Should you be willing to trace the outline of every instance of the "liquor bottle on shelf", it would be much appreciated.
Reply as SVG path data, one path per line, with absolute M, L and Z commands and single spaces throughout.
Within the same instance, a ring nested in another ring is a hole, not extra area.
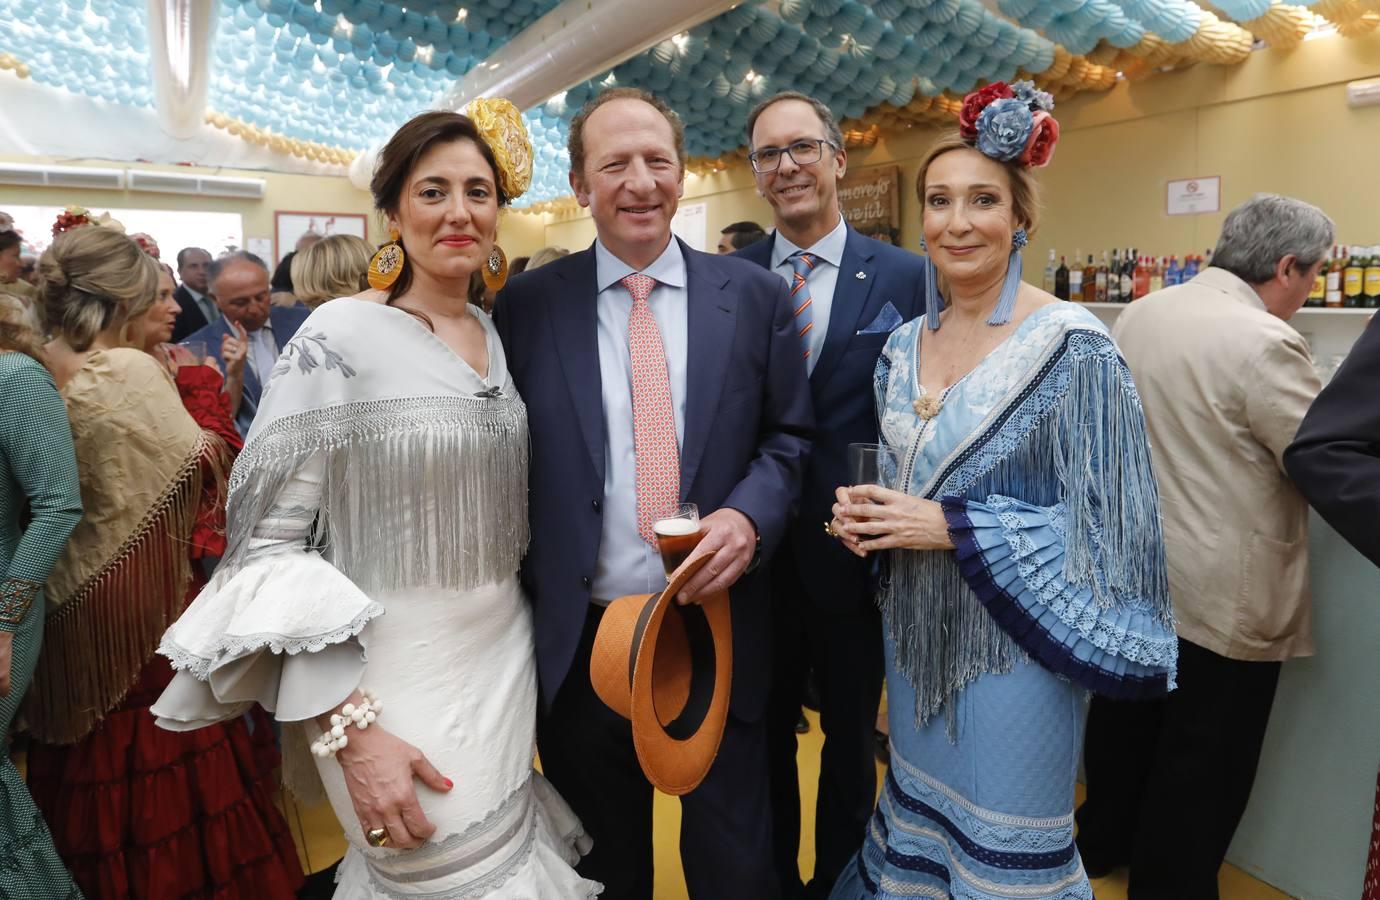
M 1069 274 L 1068 278 L 1069 290 L 1068 299 L 1074 302 L 1083 302 L 1085 298 L 1083 294 L 1083 271 L 1080 265 L 1081 249 L 1075 251 L 1072 264 L 1069 268 Z
M 1126 248 L 1123 258 L 1121 270 L 1121 281 L 1120 302 L 1129 303 L 1134 299 L 1135 255 L 1135 248 Z
M 1163 258 L 1150 257 L 1148 278 L 1149 282 L 1148 288 L 1149 292 L 1156 292 L 1163 289 L 1164 285 L 1164 271 Z
M 1108 267 L 1107 280 L 1107 301 L 1111 303 L 1122 303 L 1121 290 L 1121 262 L 1119 250 L 1114 248 L 1111 252 L 1111 260 Z
M 1047 265 L 1044 270 L 1042 288 L 1048 293 L 1053 294 L 1055 291 L 1055 284 L 1056 262 L 1055 250 L 1051 248 L 1048 253 L 1048 260 Z
M 1177 286 L 1182 283 L 1182 269 L 1179 265 L 1177 255 L 1171 255 L 1168 264 L 1165 269 L 1164 278 L 1164 287 Z
M 1133 272 L 1133 288 L 1132 299 L 1137 301 L 1149 293 L 1150 277 L 1150 267 L 1148 257 L 1137 257 Z
M 1347 308 L 1357 308 L 1361 306 L 1364 292 L 1364 266 L 1361 260 L 1360 248 L 1353 246 L 1346 258 L 1342 279 L 1343 287 L 1343 306 Z
M 1199 260 L 1191 254 L 1185 257 L 1185 263 L 1182 276 L 1184 282 L 1196 277 L 1200 270 Z
M 1334 244 L 1332 254 L 1327 266 L 1325 297 L 1325 306 L 1329 308 L 1341 308 L 1343 304 L 1342 283 L 1343 265 L 1341 248 Z
M 1094 277 L 1094 302 L 1101 303 L 1108 303 L 1108 275 L 1109 269 L 1107 253 L 1104 249 L 1101 263 L 1097 266 Z
M 1320 308 L 1325 306 L 1327 277 L 1330 266 L 1330 259 L 1325 257 L 1315 277 L 1304 305 L 1306 307 Z
M 1380 308 L 1380 246 L 1372 246 L 1368 251 L 1363 279 L 1363 305 L 1368 308 Z
M 1055 273 L 1055 296 L 1061 300 L 1070 300 L 1070 273 L 1065 261 L 1065 257 L 1060 256 L 1060 264 Z
M 1089 254 L 1082 275 L 1083 296 L 1084 302 L 1091 303 L 1097 301 L 1096 283 L 1097 279 L 1097 268 L 1092 254 Z

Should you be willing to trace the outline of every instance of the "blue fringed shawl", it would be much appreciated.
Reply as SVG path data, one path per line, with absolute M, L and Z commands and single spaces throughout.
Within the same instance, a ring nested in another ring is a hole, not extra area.
M 877 365 L 876 387 L 882 434 L 896 455 L 895 485 L 911 494 L 941 501 L 957 551 L 893 551 L 880 599 L 895 662 L 916 689 L 918 721 L 923 725 L 977 675 L 1007 672 L 1025 656 L 1091 690 L 1118 697 L 1155 696 L 1172 688 L 1177 655 L 1155 484 L 1142 410 L 1131 376 L 1105 329 L 1089 313 L 1065 303 L 1039 308 L 967 376 L 944 393 L 939 415 L 927 422 L 917 416 L 911 403 L 925 392 L 919 381 L 918 342 L 923 319 L 895 331 Z

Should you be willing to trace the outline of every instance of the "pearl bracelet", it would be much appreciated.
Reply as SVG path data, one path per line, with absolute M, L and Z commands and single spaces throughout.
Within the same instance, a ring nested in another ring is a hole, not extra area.
M 358 705 L 346 702 L 338 713 L 334 713 L 330 716 L 331 730 L 322 733 L 311 745 L 311 751 L 317 756 L 322 758 L 334 756 L 350 742 L 345 729 L 352 724 L 362 730 L 374 722 L 382 709 L 382 701 L 369 689 L 361 689 L 363 699 Z

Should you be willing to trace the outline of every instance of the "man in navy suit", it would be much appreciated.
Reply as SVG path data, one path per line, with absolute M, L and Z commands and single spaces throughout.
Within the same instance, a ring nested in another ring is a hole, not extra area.
M 188 341 L 205 341 L 208 354 L 220 356 L 236 424 L 242 435 L 247 435 L 256 413 L 263 388 L 282 348 L 292 337 L 311 312 L 306 306 L 280 307 L 271 305 L 269 272 L 263 260 L 250 252 L 237 252 L 220 257 L 211 263 L 208 273 L 209 294 L 215 301 L 221 315 L 217 320 L 190 335 Z
M 837 486 L 853 483 L 847 460 L 848 444 L 878 441 L 873 389 L 874 366 L 890 331 L 924 311 L 925 260 L 849 229 L 840 212 L 837 189 L 847 163 L 842 137 L 829 108 L 807 95 L 784 91 L 760 103 L 748 118 L 748 143 L 758 191 L 774 209 L 775 234 L 735 254 L 776 272 L 792 289 L 801 329 L 808 329 L 807 367 L 818 431 L 804 481 L 800 510 L 772 567 L 775 668 L 768 718 L 776 863 L 786 897 L 826 897 L 844 866 L 861 845 L 876 793 L 873 734 L 884 672 L 882 625 L 873 597 L 867 564 L 846 551 L 825 532 Z M 806 676 L 812 669 L 818 690 L 824 742 L 816 808 L 814 878 L 803 886 L 796 863 L 800 836 L 800 797 L 796 762 L 798 721 Z
M 795 507 L 812 428 L 808 389 L 786 288 L 781 280 L 742 260 L 695 252 L 671 235 L 670 224 L 684 183 L 683 125 L 659 99 L 638 90 L 615 90 L 592 100 L 570 125 L 571 183 L 579 203 L 590 209 L 599 237 L 591 248 L 516 277 L 498 299 L 496 319 L 514 379 L 527 405 L 531 432 L 530 509 L 532 540 L 521 574 L 534 606 L 537 661 L 543 701 L 537 734 L 544 771 L 581 818 L 595 845 L 579 871 L 606 884 L 605 900 L 649 900 L 652 896 L 652 788 L 639 768 L 629 724 L 597 699 L 588 673 L 593 638 L 606 604 L 621 595 L 660 591 L 667 582 L 646 521 L 650 504 L 697 503 L 705 536 L 695 552 L 718 551 L 677 598 L 686 603 L 730 587 L 734 654 L 730 714 L 716 760 L 703 783 L 682 799 L 681 851 L 690 896 L 696 900 L 770 900 L 779 894 L 773 863 L 764 716 L 770 669 L 770 611 L 766 573 L 756 565 L 777 547 Z
M 173 294 L 181 309 L 175 320 L 172 340 L 177 343 L 187 340 L 191 334 L 203 328 L 220 317 L 214 299 L 209 296 L 208 281 L 208 271 L 212 261 L 210 253 L 200 247 L 187 247 L 177 253 L 178 275 L 181 283 Z

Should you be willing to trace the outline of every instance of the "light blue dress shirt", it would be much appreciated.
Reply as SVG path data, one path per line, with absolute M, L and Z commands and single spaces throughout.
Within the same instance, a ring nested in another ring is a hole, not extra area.
M 633 426 L 631 359 L 628 344 L 628 329 L 633 300 L 621 279 L 638 271 L 617 258 L 596 240 L 597 334 L 605 429 L 604 440 L 605 474 L 601 541 L 591 589 L 595 602 L 604 604 L 623 595 L 658 592 L 666 583 L 660 556 L 638 533 L 635 452 Z M 664 252 L 641 273 L 657 280 L 648 303 L 659 328 L 666 355 L 678 446 L 684 446 L 688 348 L 688 297 L 685 260 L 678 242 L 672 238 Z
M 806 285 L 812 299 L 813 327 L 809 336 L 810 354 L 806 362 L 808 372 L 812 372 L 818 360 L 827 335 L 831 310 L 842 258 L 846 246 L 847 226 L 841 215 L 837 226 L 810 248 L 800 248 L 776 231 L 771 261 L 772 269 L 784 278 L 789 286 L 793 284 L 794 269 L 788 258 L 803 249 L 817 258 L 817 263 L 808 276 Z
M 275 365 L 280 351 L 277 344 L 270 320 L 265 320 L 265 324 L 255 331 L 248 333 L 249 362 L 262 387 L 266 386 L 266 382 Z

